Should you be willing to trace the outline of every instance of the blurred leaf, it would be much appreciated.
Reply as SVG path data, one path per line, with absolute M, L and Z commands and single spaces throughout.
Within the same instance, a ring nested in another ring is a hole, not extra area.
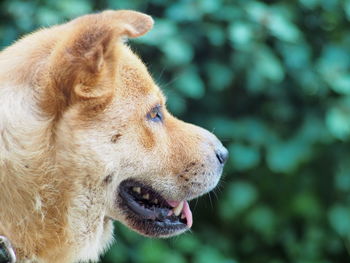
M 300 0 L 298 1 L 306 7 L 312 9 L 316 8 L 320 3 L 320 1 L 318 0 Z
M 92 7 L 89 1 L 79 0 L 69 1 L 71 0 L 62 0 L 55 2 L 56 7 L 62 12 L 64 13 L 66 17 L 70 18 L 74 18 L 80 15 L 82 15 L 88 13 L 92 11 L 91 8 Z
M 206 24 L 205 27 L 206 32 L 206 37 L 208 38 L 212 45 L 217 46 L 221 46 L 225 44 L 226 37 L 226 33 L 221 26 L 218 26 L 214 24 Z
M 34 9 L 34 5 L 29 2 L 18 1 L 14 0 L 16 1 L 9 1 L 7 7 L 7 12 L 14 16 L 17 19 L 15 20 L 17 27 L 18 25 L 20 29 L 24 31 L 28 31 L 33 29 L 33 25 L 34 25 L 33 21 Z
M 268 8 L 266 4 L 262 2 L 256 1 L 247 1 L 245 6 L 244 7 L 245 11 L 249 14 L 251 18 L 257 22 L 261 23 L 261 22 L 265 21 L 266 18 L 269 12 L 268 13 Z
M 38 22 L 43 25 L 48 26 L 57 24 L 63 21 L 60 21 L 60 16 L 58 15 L 58 11 L 54 10 L 50 8 L 44 8 L 41 8 L 39 13 L 37 15 Z
M 247 223 L 253 228 L 264 236 L 268 238 L 272 237 L 276 229 L 275 228 L 276 221 L 275 216 L 272 210 L 266 206 L 258 206 L 250 212 L 247 218 Z
M 350 62 L 346 58 L 348 51 L 339 46 L 331 45 L 326 47 L 323 51 L 322 55 L 318 61 L 318 70 L 325 80 L 333 90 L 339 93 L 344 94 L 350 94 L 350 90 L 349 86 L 350 82 L 350 78 L 348 72 L 348 67 L 350 66 Z
M 192 60 L 193 56 L 193 52 L 191 47 L 184 41 L 179 38 L 171 38 L 167 41 L 166 41 L 162 47 L 162 50 L 165 54 L 170 65 L 177 65 L 186 64 L 190 62 Z
M 339 235 L 348 238 L 350 234 L 350 208 L 339 205 L 335 205 L 330 209 L 329 213 L 329 217 L 330 223 L 333 228 L 338 234 Z
M 332 81 L 331 86 L 334 90 L 340 93 L 346 94 L 350 94 L 350 74 L 348 75 L 341 75 L 337 77 Z
M 219 91 L 227 88 L 233 79 L 235 73 L 224 65 L 220 64 L 213 62 L 215 63 L 208 63 L 206 66 L 207 75 L 209 79 L 209 84 L 212 89 L 217 90 Z
M 14 27 L 1 27 L 0 33 L 1 39 L 1 46 L 3 47 L 10 44 L 16 39 L 17 33 L 18 33 Z
M 297 194 L 294 198 L 293 203 L 293 208 L 296 213 L 301 216 L 310 219 L 315 219 L 315 220 L 321 216 L 321 209 L 320 205 L 315 197 L 312 193 L 308 192 L 304 193 Z
M 200 249 L 202 245 L 198 240 L 196 236 L 187 234 L 184 234 L 176 240 L 175 244 L 176 248 L 185 253 L 191 253 L 191 254 L 198 249 Z
M 196 263 L 210 263 L 214 262 L 221 263 L 238 263 L 238 262 L 232 259 L 227 259 L 218 251 L 215 248 L 211 247 L 203 247 L 202 249 L 197 251 L 195 260 L 193 261 Z
M 140 10 L 144 9 L 143 6 L 143 1 L 141 0 L 128 1 L 122 0 L 117 1 L 113 0 L 106 0 L 108 4 L 107 5 L 108 8 L 111 9 L 140 9 Z M 99 2 L 99 0 L 97 0 L 93 2 Z
M 283 43 L 278 47 L 281 51 L 285 61 L 286 65 L 287 66 L 298 71 L 299 75 L 300 74 L 304 73 L 299 71 L 302 69 L 305 69 L 310 70 L 308 67 L 310 66 L 311 60 L 311 51 L 309 46 L 304 43 L 293 44 L 289 43 Z M 289 55 L 293 53 L 293 56 Z
M 265 47 L 261 47 L 261 49 L 256 54 L 256 66 L 261 75 L 270 80 L 276 82 L 281 82 L 284 77 L 284 71 L 279 59 L 276 56 L 269 48 Z
M 137 39 L 138 42 L 145 43 L 151 45 L 157 45 L 164 46 L 163 42 L 167 41 L 169 39 L 173 39 L 177 32 L 177 25 L 173 22 L 169 20 L 159 18 L 155 20 L 156 26 L 148 33 L 140 38 Z
M 218 137 L 225 138 L 232 138 L 234 133 L 240 126 L 237 125 L 233 120 L 224 118 L 222 117 L 218 117 L 216 118 L 211 120 L 210 126 L 213 127 L 214 130 Z
M 349 109 L 337 107 L 333 107 L 328 110 L 326 117 L 326 123 L 329 130 L 333 135 L 335 137 L 344 140 L 348 138 L 350 133 L 350 121 L 349 117 L 350 107 Z
M 212 13 L 216 12 L 221 8 L 223 0 L 196 0 L 197 8 L 203 11 L 203 13 L 211 14 Z
M 268 24 L 267 22 L 267 26 L 270 30 L 272 34 L 281 40 L 287 41 L 290 42 L 296 42 L 301 39 L 300 38 L 301 36 L 299 31 L 295 25 L 285 17 L 278 13 L 273 13 L 272 15 L 267 18 Z
M 306 161 L 310 157 L 311 153 L 310 145 L 296 138 L 294 138 L 288 141 L 276 143 L 268 146 L 267 161 L 270 169 L 274 172 L 280 172 L 287 173 L 291 172 L 297 168 L 301 163 Z
M 350 165 L 347 160 L 345 161 L 344 159 L 344 162 L 339 164 L 338 170 L 336 171 L 335 184 L 338 190 L 343 191 L 348 194 L 350 191 Z
M 114 261 L 121 262 L 126 262 L 126 255 L 125 257 L 126 246 L 122 244 L 123 243 L 117 241 L 108 251 L 104 257 L 104 260 L 108 262 L 116 262 Z
M 180 91 L 187 97 L 195 99 L 197 99 L 201 98 L 204 94 L 205 90 L 204 89 L 204 84 L 201 78 L 198 73 L 194 67 L 188 67 L 182 71 L 174 83 L 174 86 Z
M 258 165 L 258 164 L 260 160 L 260 154 L 258 149 L 254 147 L 236 143 L 231 145 L 230 146 L 229 150 L 230 154 L 230 159 L 235 169 L 241 170 L 245 170 L 253 168 Z
M 183 97 L 173 90 L 168 91 L 166 88 L 164 90 L 166 95 L 172 99 L 167 101 L 167 105 L 171 112 L 175 114 L 176 115 L 181 115 L 186 109 L 186 102 Z
M 231 23 L 229 27 L 229 39 L 232 41 L 235 46 L 247 48 L 247 45 L 249 45 L 253 37 L 253 31 L 251 27 L 248 23 L 236 22 L 238 23 Z
M 231 184 L 228 189 L 228 195 L 227 199 L 224 199 L 220 204 L 220 210 L 221 216 L 225 219 L 229 220 L 229 219 L 234 217 L 245 210 L 255 202 L 258 196 L 258 194 L 254 186 L 248 183 L 244 182 L 237 182 Z
M 150 239 L 145 241 L 142 245 L 141 249 L 142 257 L 139 258 L 145 263 L 155 263 L 160 262 L 158 263 L 164 262 L 164 259 L 169 257 L 171 254 L 167 246 L 159 240 Z
M 350 2 L 348 1 L 344 1 L 344 10 L 346 14 L 348 21 L 350 21 Z
M 199 20 L 202 14 L 202 10 L 197 8 L 196 4 L 194 1 L 186 3 L 182 1 L 178 1 L 178 2 L 174 4 L 169 6 L 169 7 L 166 11 L 166 16 L 175 21 L 190 21 Z

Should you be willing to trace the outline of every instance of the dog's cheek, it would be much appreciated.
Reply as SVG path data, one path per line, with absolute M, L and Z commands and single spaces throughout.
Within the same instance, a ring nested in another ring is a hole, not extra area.
M 143 148 L 146 150 L 150 150 L 154 148 L 155 146 L 156 141 L 155 140 L 155 136 L 153 132 L 149 128 L 144 125 L 140 125 L 140 127 L 138 127 L 139 131 L 139 139 Z

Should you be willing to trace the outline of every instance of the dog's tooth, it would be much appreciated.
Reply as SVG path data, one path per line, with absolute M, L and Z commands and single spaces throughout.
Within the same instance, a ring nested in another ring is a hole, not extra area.
M 149 194 L 147 194 L 149 193 L 145 194 L 141 197 L 144 197 L 142 198 L 148 200 L 149 198 Z
M 132 190 L 137 193 L 140 194 L 141 192 L 141 188 L 139 187 L 133 187 Z
M 185 219 L 186 218 L 185 214 L 182 214 L 181 217 L 181 219 Z
M 154 204 L 158 204 L 158 199 L 154 199 L 153 202 Z
M 175 216 L 179 216 L 182 211 L 184 205 L 184 201 L 181 201 L 178 205 L 177 207 L 173 208 L 173 212 Z

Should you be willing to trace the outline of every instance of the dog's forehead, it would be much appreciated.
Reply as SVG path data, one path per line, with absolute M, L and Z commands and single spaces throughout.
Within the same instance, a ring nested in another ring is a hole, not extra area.
M 156 84 L 150 75 L 146 67 L 139 57 L 131 51 L 129 47 L 125 45 L 121 45 L 118 51 L 119 52 L 118 57 L 119 61 L 118 66 L 119 69 L 117 77 L 119 81 L 118 82 L 117 93 L 121 94 L 123 97 L 132 98 L 139 97 L 144 100 L 151 101 L 157 101 L 162 104 L 165 103 L 165 97 L 161 90 Z

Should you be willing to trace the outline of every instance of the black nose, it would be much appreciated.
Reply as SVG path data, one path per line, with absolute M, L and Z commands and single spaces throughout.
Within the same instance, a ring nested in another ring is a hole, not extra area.
M 229 155 L 228 152 L 228 150 L 224 147 L 220 147 L 222 148 L 218 149 L 215 151 L 217 159 L 219 160 L 220 164 L 224 164 L 227 160 Z

